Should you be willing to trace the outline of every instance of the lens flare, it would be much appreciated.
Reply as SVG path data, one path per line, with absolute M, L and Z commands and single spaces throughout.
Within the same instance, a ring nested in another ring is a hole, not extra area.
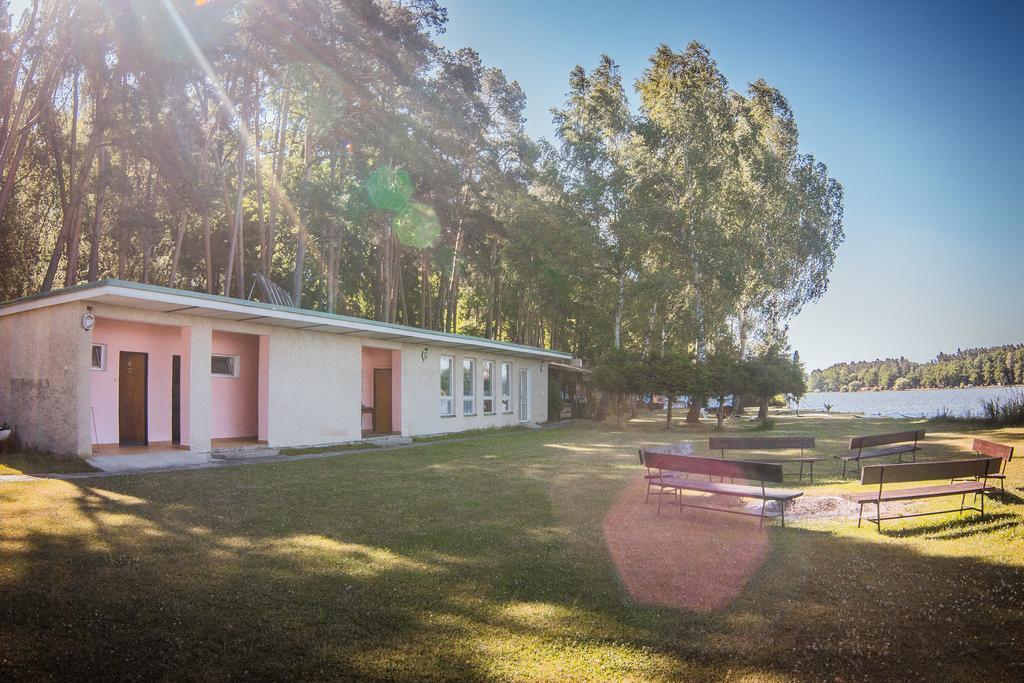
M 406 246 L 422 249 L 432 246 L 440 236 L 441 228 L 439 220 L 433 207 L 417 202 L 411 202 L 393 219 L 392 226 L 399 242 Z
M 389 166 L 383 166 L 371 174 L 366 183 L 366 190 L 370 201 L 376 208 L 388 211 L 399 212 L 405 209 L 413 192 L 413 185 L 408 172 L 403 169 L 394 169 Z

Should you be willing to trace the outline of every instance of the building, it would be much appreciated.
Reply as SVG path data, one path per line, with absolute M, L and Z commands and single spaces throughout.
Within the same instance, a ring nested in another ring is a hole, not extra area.
M 177 449 L 204 456 L 222 449 L 265 445 L 273 448 L 342 443 L 380 435 L 416 436 L 547 421 L 547 364 L 568 361 L 571 355 L 556 351 L 300 309 L 116 280 L 104 280 L 0 304 L 0 419 L 14 426 L 21 443 L 59 453 L 87 456 L 95 452 L 125 453 Z

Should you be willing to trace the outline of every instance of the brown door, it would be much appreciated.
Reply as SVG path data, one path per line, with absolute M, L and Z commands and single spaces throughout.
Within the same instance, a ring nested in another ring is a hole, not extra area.
M 181 441 L 180 429 L 181 425 L 180 400 L 180 391 L 181 355 L 172 355 L 171 401 L 171 426 L 172 444 L 179 445 Z
M 124 445 L 148 445 L 147 406 L 147 376 L 148 354 L 144 353 L 121 351 L 119 359 L 119 444 Z
M 373 369 L 374 422 L 374 432 L 382 434 L 390 434 L 392 430 L 392 369 Z

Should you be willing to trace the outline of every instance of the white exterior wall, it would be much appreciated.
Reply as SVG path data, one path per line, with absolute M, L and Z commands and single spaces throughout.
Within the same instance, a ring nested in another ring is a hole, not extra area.
M 87 455 L 91 452 L 89 399 L 92 332 L 82 328 L 81 321 L 88 308 L 82 303 L 67 303 L 0 317 L 0 422 L 6 422 L 13 426 L 21 443 L 26 446 L 62 454 Z
M 515 425 L 519 423 L 518 410 L 518 371 L 523 368 L 529 369 L 531 388 L 530 422 L 543 422 L 547 420 L 547 369 L 541 370 L 541 361 L 494 353 L 488 350 L 472 351 L 427 345 L 402 344 L 402 434 L 410 436 L 426 435 Z M 455 416 L 440 416 L 440 355 L 454 356 L 454 393 Z M 472 358 L 475 362 L 475 385 L 476 415 L 467 416 L 462 415 L 462 363 L 464 358 Z M 494 361 L 494 386 L 495 414 L 489 415 L 482 414 L 482 361 Z M 500 366 L 502 362 L 512 363 L 512 413 L 503 413 L 501 407 Z M 428 350 L 426 362 L 421 355 L 424 347 Z
M 339 334 L 269 325 L 95 303 L 92 308 L 96 317 L 182 327 L 190 347 L 190 364 L 183 368 L 182 389 L 189 396 L 181 415 L 186 419 L 190 451 L 201 454 L 210 451 L 211 373 L 212 330 L 265 336 L 268 355 L 266 440 L 272 448 L 340 443 L 361 439 L 362 346 L 400 351 L 401 407 L 401 435 L 417 436 L 518 424 L 518 370 L 528 368 L 532 387 L 530 422 L 547 421 L 547 370 L 541 370 L 541 361 L 483 350 L 469 351 L 434 345 L 390 342 L 352 334 Z M 23 441 L 58 453 L 91 454 L 90 386 L 91 334 L 80 325 L 87 303 L 75 302 L 44 307 L 0 317 L 0 418 L 15 425 Z M 440 416 L 440 355 L 455 357 L 454 397 L 456 416 Z M 462 359 L 475 358 L 477 415 L 462 416 Z M 493 360 L 495 414 L 482 414 L 482 361 Z M 501 413 L 500 363 L 512 363 L 512 413 Z M 427 348 L 426 362 L 420 355 Z
M 270 337 L 268 443 L 274 447 L 328 444 L 359 440 L 361 436 L 361 340 L 354 336 L 262 326 Z

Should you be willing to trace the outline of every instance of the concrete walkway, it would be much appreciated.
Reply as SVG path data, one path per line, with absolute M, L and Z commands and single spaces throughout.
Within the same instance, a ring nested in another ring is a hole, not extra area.
M 208 454 L 200 455 L 177 452 L 178 461 L 172 462 L 163 460 L 168 454 L 116 456 L 99 456 L 88 459 L 89 464 L 100 467 L 92 461 L 102 458 L 132 458 L 152 461 L 140 466 L 131 466 L 116 462 L 104 463 L 113 469 L 100 472 L 60 473 L 25 475 L 0 475 L 0 483 L 8 481 L 32 481 L 44 479 L 73 480 L 99 478 L 200 469 L 231 467 L 269 463 L 287 462 L 371 453 L 378 453 L 432 446 L 472 439 L 491 438 L 517 433 L 506 431 L 504 432 L 455 435 L 449 438 L 398 444 L 380 447 L 352 448 L 303 454 L 263 456 L 254 458 L 224 460 L 211 458 Z M 539 429 L 550 429 L 569 425 L 569 420 L 530 428 Z

